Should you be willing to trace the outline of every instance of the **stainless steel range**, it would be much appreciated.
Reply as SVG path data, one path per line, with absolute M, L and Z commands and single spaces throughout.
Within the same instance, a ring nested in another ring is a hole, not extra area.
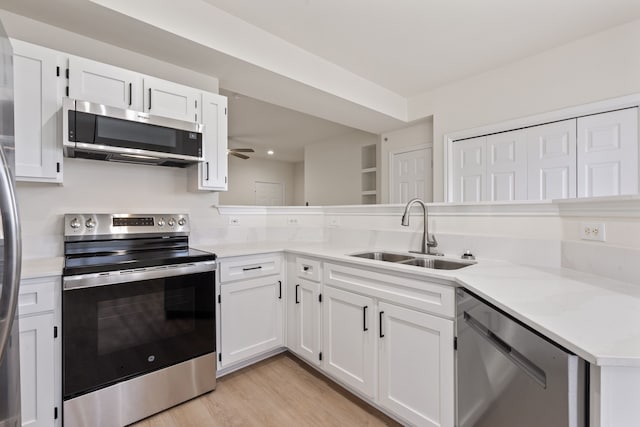
M 66 214 L 65 219 L 65 265 L 63 273 L 63 372 L 64 426 L 123 426 L 214 389 L 216 384 L 215 316 L 215 255 L 189 248 L 189 217 L 184 214 L 142 215 L 120 214 Z

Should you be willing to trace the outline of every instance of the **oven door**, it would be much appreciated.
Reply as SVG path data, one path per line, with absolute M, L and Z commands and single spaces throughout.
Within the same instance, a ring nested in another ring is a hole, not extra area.
M 197 271 L 215 268 L 215 261 L 212 266 L 175 266 L 143 270 L 125 271 L 69 277 L 64 277 L 63 313 L 64 400 L 69 399 L 135 376 L 141 375 L 215 351 L 215 271 Z

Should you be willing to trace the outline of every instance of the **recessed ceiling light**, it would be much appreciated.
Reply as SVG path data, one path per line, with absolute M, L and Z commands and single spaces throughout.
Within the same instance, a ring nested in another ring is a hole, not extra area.
M 274 151 L 272 150 L 268 150 L 267 153 L 269 155 L 274 155 Z

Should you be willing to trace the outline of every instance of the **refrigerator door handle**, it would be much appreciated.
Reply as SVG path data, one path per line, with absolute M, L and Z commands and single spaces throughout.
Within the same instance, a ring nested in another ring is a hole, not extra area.
M 13 321 L 17 307 L 21 266 L 21 244 L 19 219 L 12 174 L 5 156 L 4 149 L 0 147 L 0 213 L 2 220 L 2 228 L 4 240 L 3 259 L 4 265 L 2 281 L 2 289 L 0 293 L 0 361 L 1 363 L 11 331 Z

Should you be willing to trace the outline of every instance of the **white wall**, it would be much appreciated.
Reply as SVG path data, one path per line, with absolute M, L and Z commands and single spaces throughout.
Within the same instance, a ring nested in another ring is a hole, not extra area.
M 229 172 L 228 191 L 219 193 L 219 203 L 222 205 L 255 205 L 255 181 L 274 183 L 282 183 L 284 186 L 284 205 L 288 205 L 293 204 L 294 196 L 294 163 L 274 160 L 256 157 L 244 160 L 233 156 L 228 156 L 229 162 Z
M 432 144 L 433 140 L 433 120 L 431 117 L 427 119 L 407 127 L 390 132 L 384 133 L 380 135 L 380 159 L 379 163 L 380 179 L 380 203 L 389 203 L 389 188 L 390 178 L 389 174 L 390 168 L 390 152 L 396 150 L 409 147 L 426 144 Z M 432 177 L 426 177 L 427 186 L 432 182 Z
M 378 136 L 360 131 L 354 131 L 337 137 L 310 144 L 305 147 L 305 201 L 314 206 L 325 205 L 361 204 L 361 147 L 378 143 Z
M 305 171 L 304 166 L 304 162 L 298 162 L 294 164 L 293 197 L 293 205 L 300 206 L 305 205 L 304 190 L 304 185 L 305 179 L 304 175 Z
M 630 23 L 581 39 L 491 71 L 442 87 L 409 100 L 410 119 L 434 115 L 434 200 L 443 201 L 443 139 L 445 134 L 453 132 L 610 98 L 640 92 L 640 19 Z

